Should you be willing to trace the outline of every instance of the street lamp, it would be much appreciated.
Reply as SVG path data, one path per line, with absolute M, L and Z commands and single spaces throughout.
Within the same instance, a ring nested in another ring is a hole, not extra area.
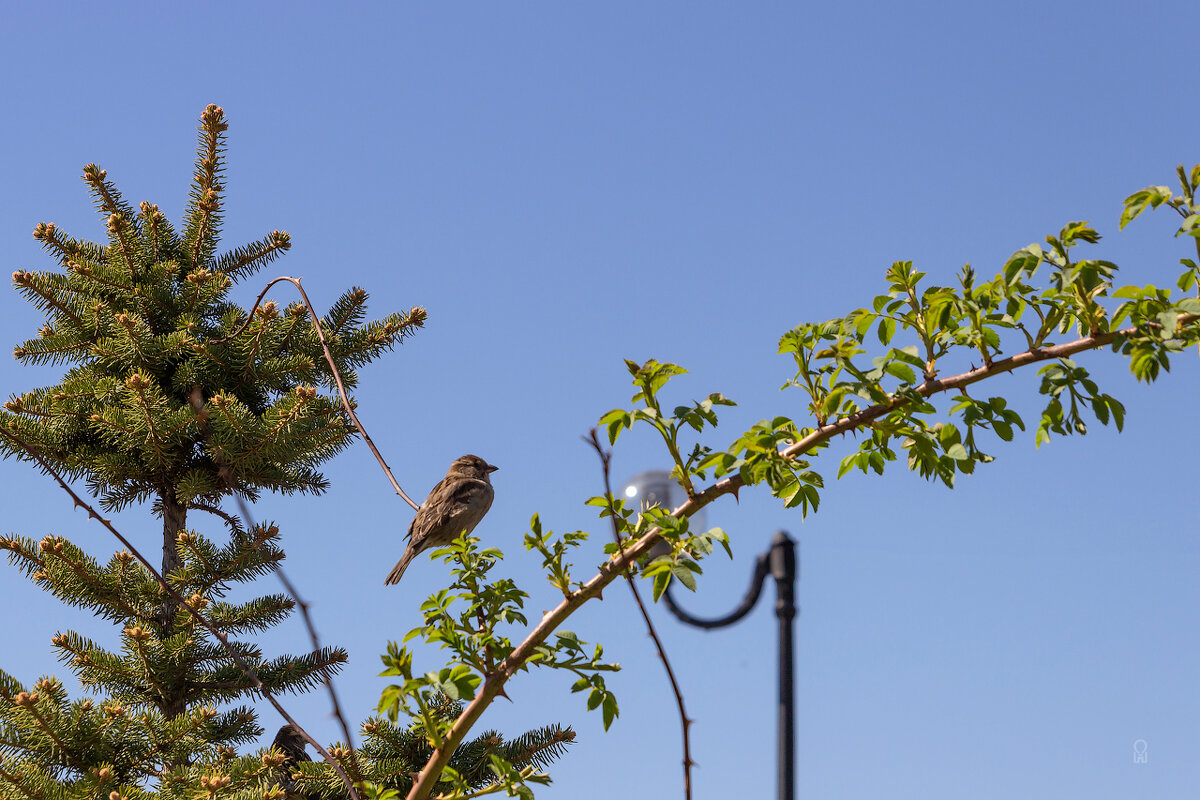
M 747 594 L 736 608 L 725 616 L 709 619 L 695 617 L 681 608 L 672 596 L 673 582 L 669 584 L 663 598 L 669 611 L 684 623 L 705 630 L 712 630 L 732 625 L 744 618 L 756 605 L 768 574 L 775 579 L 777 591 L 775 611 L 778 622 L 778 779 L 777 800 L 793 800 L 795 783 L 794 696 L 794 658 L 793 641 L 794 619 L 797 614 L 795 599 L 795 586 L 799 575 L 796 543 L 786 532 L 780 531 L 775 534 L 769 550 L 758 556 Z M 665 471 L 653 471 L 640 474 L 626 484 L 623 491 L 627 499 L 641 499 L 647 506 L 657 503 L 667 509 L 678 507 L 671 496 L 680 490 Z

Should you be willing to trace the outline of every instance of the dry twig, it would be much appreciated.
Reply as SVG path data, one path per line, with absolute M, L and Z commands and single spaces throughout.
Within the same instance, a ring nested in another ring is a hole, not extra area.
M 288 276 L 281 276 L 269 281 L 260 293 L 250 311 L 245 322 L 231 334 L 221 339 L 213 340 L 212 344 L 219 344 L 234 338 L 247 328 L 252 320 L 254 312 L 262 301 L 270 288 L 280 282 L 289 282 L 297 289 L 313 321 L 324 355 L 336 384 L 344 409 L 369 447 L 393 488 L 415 511 L 421 507 L 411 499 L 402 489 L 376 446 L 359 420 L 348 397 L 340 372 L 335 363 L 319 319 L 301 284 L 300 279 Z

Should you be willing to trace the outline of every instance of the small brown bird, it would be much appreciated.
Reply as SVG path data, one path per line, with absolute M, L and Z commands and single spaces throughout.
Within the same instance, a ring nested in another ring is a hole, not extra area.
M 311 761 L 310 757 L 305 750 L 306 741 L 292 725 L 286 724 L 279 729 L 271 746 L 277 748 L 284 756 L 283 767 L 286 774 L 280 786 L 284 791 L 286 800 L 309 800 L 309 796 L 296 791 L 296 783 L 293 774 L 299 763 Z
M 395 584 L 400 580 L 409 564 L 420 553 L 429 549 L 446 546 L 461 534 L 471 532 L 483 518 L 493 502 L 494 494 L 489 475 L 498 469 L 477 456 L 467 454 L 455 460 L 442 480 L 433 488 L 408 528 L 408 545 L 403 555 L 387 577 L 385 585 Z
M 301 762 L 312 760 L 305 751 L 306 741 L 291 724 L 286 724 L 279 729 L 271 746 L 279 749 L 285 756 L 285 765 L 292 767 Z

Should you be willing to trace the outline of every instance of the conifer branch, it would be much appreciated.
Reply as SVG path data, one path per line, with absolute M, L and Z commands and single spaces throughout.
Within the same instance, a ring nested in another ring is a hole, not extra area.
M 138 206 L 142 214 L 146 219 L 146 225 L 148 232 L 148 240 L 150 248 L 150 263 L 156 263 L 160 262 L 159 249 L 159 223 L 165 219 L 165 215 L 159 210 L 157 205 L 144 201 Z
M 59 547 L 63 540 L 46 537 L 40 545 L 43 552 L 55 556 L 64 563 L 79 580 L 91 590 L 93 598 L 104 597 L 103 603 L 95 602 L 96 607 L 106 604 L 119 610 L 130 617 L 137 617 L 139 612 L 119 596 L 109 593 L 103 584 L 95 580 L 90 571 L 79 562 L 69 559 L 64 555 Z
M 117 238 L 124 259 L 131 277 L 136 276 L 136 266 L 128 237 L 127 221 L 125 215 L 128 209 L 116 193 L 112 185 L 106 180 L 107 172 L 94 164 L 88 164 L 83 171 L 83 179 L 89 184 L 99 200 L 100 210 L 108 214 L 106 222 L 110 234 Z
M 12 278 L 14 283 L 39 297 L 46 306 L 53 308 L 76 325 L 79 329 L 86 329 L 86 325 L 82 319 L 63 303 L 44 289 L 35 283 L 35 274 L 24 270 L 18 270 L 12 273 Z
M 197 161 L 194 179 L 198 186 L 193 195 L 197 218 L 194 224 L 194 238 L 192 242 L 191 265 L 195 270 L 202 266 L 206 239 L 213 237 L 214 215 L 220 206 L 217 177 L 221 134 L 229 127 L 224 121 L 223 109 L 211 103 L 201 115 L 202 126 L 200 136 L 203 149 Z
M 90 348 L 90 343 L 85 341 L 75 344 L 66 345 L 59 347 L 34 348 L 30 347 L 18 347 L 14 349 L 14 357 L 18 359 L 28 358 L 39 359 L 44 356 L 56 356 L 74 351 L 86 351 Z
M 2 768 L 4 764 L 0 763 L 0 776 L 7 780 L 10 785 L 18 789 L 23 795 L 31 800 L 45 800 L 42 795 L 31 790 L 25 786 L 23 780 L 27 774 L 22 771 L 20 774 L 11 773 Z M 8 747 L 9 743 L 3 742 Z M 21 748 L 27 750 L 29 748 Z
M 215 265 L 215 270 L 231 275 L 237 275 L 243 272 L 254 272 L 291 248 L 291 237 L 286 231 L 275 230 L 255 248 L 251 246 L 243 248 L 223 256 Z
M 132 294 L 136 291 L 135 287 L 105 278 L 97 274 L 96 270 L 89 266 L 72 260 L 68 262 L 68 266 L 74 273 L 86 278 L 102 286 L 106 286 L 123 292 Z M 77 293 L 84 294 L 81 290 L 75 290 Z
M 400 486 L 383 457 L 357 416 L 347 394 L 343 380 L 331 352 L 319 318 L 301 284 L 300 279 L 288 276 L 280 276 L 268 282 L 257 298 L 243 324 L 226 337 L 210 342 L 212 344 L 221 344 L 237 337 L 247 328 L 253 318 L 254 312 L 268 292 L 275 284 L 282 282 L 291 283 L 300 294 L 312 320 L 326 360 L 338 390 L 345 411 L 372 452 L 393 488 L 415 511 L 421 507 L 411 499 Z
M 160 696 L 166 696 L 166 692 L 160 682 L 156 680 L 153 667 L 143 649 L 144 633 L 140 627 L 127 628 L 123 632 L 132 639 L 134 644 L 133 648 L 142 663 L 144 674 L 149 685 Z
M 576 733 L 569 727 L 562 729 L 556 724 L 536 731 L 531 731 L 504 747 L 507 759 L 512 763 L 519 765 L 524 763 L 539 767 L 547 765 L 564 752 L 567 744 L 574 743 Z
M 246 532 L 235 516 L 229 514 L 218 507 L 204 503 L 192 501 L 187 504 L 189 508 L 206 512 L 219 517 L 228 525 L 233 533 L 238 534 Z
M 178 606 L 184 609 L 189 615 L 218 641 L 250 681 L 252 685 L 301 736 L 311 745 L 334 770 L 345 784 L 352 800 L 360 800 L 353 783 L 339 764 L 314 737 L 298 724 L 263 683 L 254 669 L 230 643 L 227 638 L 174 589 L 157 569 L 141 554 L 139 550 L 112 525 L 111 521 L 103 517 L 88 503 L 74 491 L 42 455 L 5 427 L 0 425 L 0 435 L 25 452 L 36 461 L 43 472 L 53 478 L 72 499 L 76 507 L 84 508 L 90 519 L 95 519 L 122 543 L 129 552 L 147 569 L 158 584 Z
M 81 242 L 70 237 L 64 240 L 59 233 L 55 223 L 44 223 L 38 223 L 33 232 L 34 238 L 42 242 L 45 248 L 54 252 L 62 265 L 66 266 L 73 258 L 82 254 L 90 261 L 100 263 L 106 258 L 104 248 L 91 242 Z
M 55 746 L 74 767 L 81 771 L 86 770 L 86 764 L 80 761 L 72 749 L 67 746 L 55 733 L 52 726 L 36 711 L 36 702 L 38 698 L 38 691 L 33 693 L 21 692 L 12 699 L 13 703 L 20 706 L 25 706 L 27 711 L 44 734 L 53 742 Z
M 147 427 L 149 439 L 160 468 L 165 472 L 169 469 L 168 461 L 162 449 L 162 443 L 154 423 L 154 418 L 144 390 L 150 385 L 150 381 L 136 372 L 125 381 L 126 387 L 135 392 L 139 401 L 139 406 L 142 410 Z

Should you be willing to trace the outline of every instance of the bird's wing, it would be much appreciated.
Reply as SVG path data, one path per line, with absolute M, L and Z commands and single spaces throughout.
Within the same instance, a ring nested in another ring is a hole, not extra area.
M 410 540 L 418 542 L 422 540 L 432 531 L 440 528 L 449 523 L 451 519 L 479 502 L 481 497 L 487 496 L 486 504 L 482 509 L 485 513 L 491 503 L 493 491 L 490 485 L 483 480 L 456 478 L 442 480 L 430 493 L 422 507 L 410 524 L 407 535 Z
M 481 479 L 468 479 L 456 483 L 453 489 L 451 497 L 451 505 L 459 509 L 466 507 L 480 508 L 485 503 L 487 504 L 481 509 L 485 512 L 490 505 L 494 494 L 492 487 Z

